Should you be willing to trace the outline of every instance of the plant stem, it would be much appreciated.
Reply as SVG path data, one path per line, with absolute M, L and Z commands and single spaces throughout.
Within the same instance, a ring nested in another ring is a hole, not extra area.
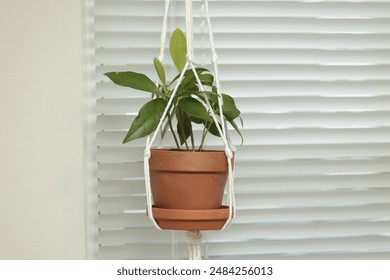
M 206 129 L 206 126 L 204 127 L 202 135 L 201 143 L 198 150 L 201 151 L 203 148 L 204 143 L 209 127 L 210 129 L 211 123 Z
M 173 136 L 175 142 L 178 149 L 180 150 L 180 146 L 175 133 L 174 134 L 174 129 L 173 129 L 171 116 L 169 112 L 168 113 L 168 123 Z
M 189 120 L 188 120 L 190 128 L 190 134 L 191 140 L 192 150 L 195 151 L 195 145 L 193 130 L 191 125 L 191 121 Z
M 182 138 L 184 139 L 184 143 L 186 147 L 187 150 L 189 150 L 188 144 L 185 136 L 185 131 L 184 126 L 182 120 L 182 116 L 180 108 L 178 111 L 178 118 L 177 118 L 181 132 Z M 179 130 L 178 133 L 180 134 Z

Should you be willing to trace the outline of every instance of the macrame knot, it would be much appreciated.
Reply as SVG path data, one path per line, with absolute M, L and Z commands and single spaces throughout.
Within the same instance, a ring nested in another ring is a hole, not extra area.
M 189 51 L 186 56 L 187 61 L 191 64 L 194 65 L 194 59 L 192 55 L 192 53 L 191 55 Z
M 186 231 L 185 233 L 186 239 L 187 237 L 188 243 L 189 243 L 193 245 L 199 244 L 202 240 L 203 236 L 201 232 L 199 231 Z
M 151 155 L 151 153 L 150 149 L 147 149 L 147 147 L 144 151 L 144 158 L 150 159 Z
M 229 149 L 231 148 L 226 147 L 225 149 L 225 153 L 228 158 L 233 159 L 233 152 Z
M 164 60 L 164 54 L 160 54 L 158 57 L 158 60 L 162 63 Z

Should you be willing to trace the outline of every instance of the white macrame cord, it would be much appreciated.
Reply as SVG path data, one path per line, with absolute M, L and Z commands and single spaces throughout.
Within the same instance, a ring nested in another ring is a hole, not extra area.
M 191 68 L 193 72 L 201 91 L 205 90 L 195 69 L 193 39 L 193 21 L 192 0 L 185 0 L 186 10 L 187 47 L 187 61 L 176 83 L 173 91 L 156 129 L 152 136 L 147 138 L 146 143 L 146 147 L 144 153 L 144 164 L 145 182 L 147 201 L 147 209 L 149 218 L 157 229 L 161 230 L 154 218 L 152 209 L 153 201 L 150 183 L 149 164 L 149 160 L 151 156 L 151 148 L 161 128 L 170 108 L 179 86 L 184 77 L 185 72 Z M 233 182 L 234 174 L 232 161 L 235 148 L 226 133 L 226 122 L 224 117 L 222 108 L 223 104 L 222 95 L 220 91 L 220 84 L 218 72 L 217 59 L 212 32 L 208 6 L 208 0 L 204 0 L 204 4 L 209 33 L 210 44 L 212 55 L 212 62 L 214 69 L 217 88 L 218 101 L 220 114 L 221 127 L 216 126 L 223 142 L 224 143 L 228 166 L 228 183 L 227 200 L 229 208 L 229 216 L 222 229 L 223 230 L 229 226 L 235 214 L 235 208 L 234 187 Z M 200 249 L 201 233 L 186 232 L 186 236 L 189 242 L 190 255 L 190 259 L 200 259 Z M 159 60 L 162 62 L 164 58 L 164 54 L 167 26 L 167 22 L 170 0 L 165 0 L 165 11 L 162 29 Z M 205 98 L 207 106 L 210 110 L 213 120 L 218 124 L 218 120 L 207 98 Z

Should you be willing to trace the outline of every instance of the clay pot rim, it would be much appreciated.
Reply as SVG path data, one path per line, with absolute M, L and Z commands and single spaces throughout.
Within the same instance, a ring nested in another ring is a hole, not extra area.
M 181 153 L 187 153 L 191 154 L 195 153 L 200 154 L 213 154 L 213 153 L 217 154 L 221 154 L 221 153 L 225 154 L 225 151 L 223 150 L 200 150 L 202 151 L 196 150 L 181 150 L 177 149 L 159 148 L 154 148 L 150 150 L 151 152 L 166 153 L 176 152 Z
M 190 151 L 184 150 L 159 149 L 151 149 L 151 156 L 149 162 L 149 167 L 151 171 L 172 171 L 176 172 L 199 173 L 228 173 L 228 164 L 225 151 L 221 150 Z

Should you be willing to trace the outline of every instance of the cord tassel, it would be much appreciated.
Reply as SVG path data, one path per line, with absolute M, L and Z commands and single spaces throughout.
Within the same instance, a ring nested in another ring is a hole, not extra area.
M 201 260 L 201 243 L 203 236 L 201 232 L 199 231 L 185 231 L 185 238 L 186 236 L 188 242 L 189 258 L 191 260 Z

